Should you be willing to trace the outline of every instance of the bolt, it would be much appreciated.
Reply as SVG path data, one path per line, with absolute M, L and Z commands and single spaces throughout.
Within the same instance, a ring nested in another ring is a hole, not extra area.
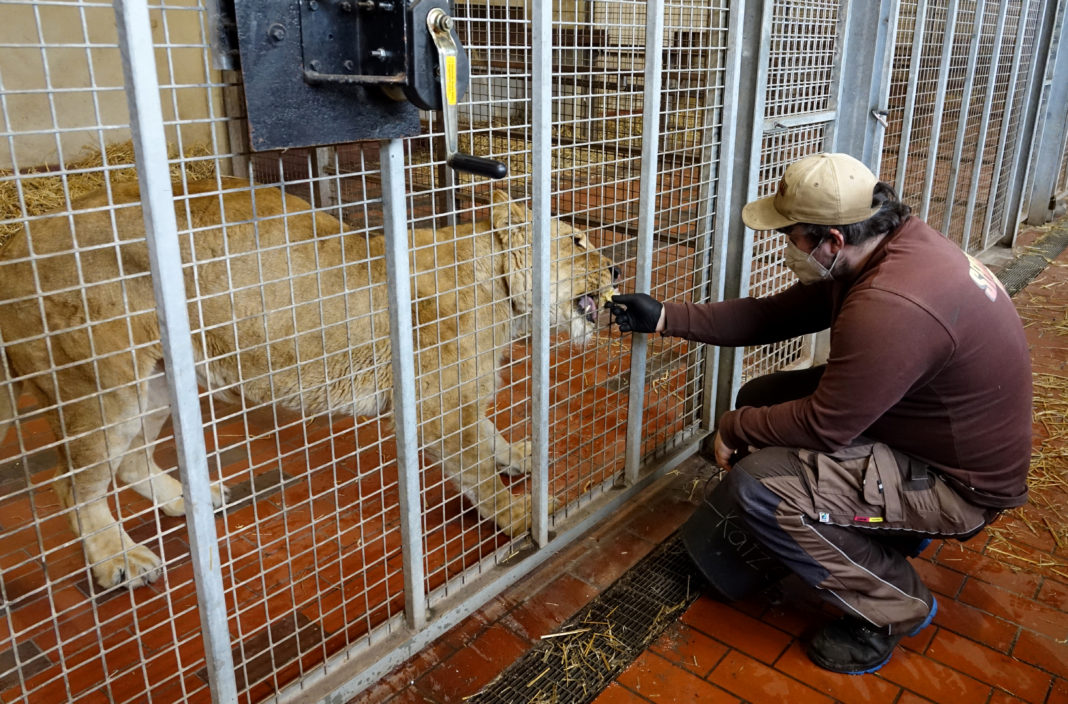
M 320 61 L 316 60 L 311 60 L 309 63 L 309 67 L 314 71 L 319 71 L 321 65 Z
M 374 10 L 376 6 L 375 0 L 360 0 L 356 3 L 359 8 L 366 10 Z
M 392 52 L 389 51 L 384 48 L 377 48 L 371 52 L 371 56 L 372 56 L 380 61 L 386 61 L 392 56 Z
M 310 11 L 315 11 L 317 10 L 319 6 L 317 0 L 309 0 L 308 6 Z
M 339 6 L 342 12 L 347 12 L 345 13 L 351 12 L 353 8 L 351 2 L 340 2 Z
M 450 15 L 442 15 L 438 20 L 438 27 L 443 30 L 447 31 L 451 31 L 453 25 L 453 21 Z
M 393 11 L 394 5 L 392 2 L 385 1 L 379 2 L 378 6 L 380 10 L 387 12 Z
M 276 23 L 271 25 L 268 31 L 270 37 L 275 41 L 279 42 L 284 40 L 286 36 L 286 30 L 283 25 Z
M 355 65 L 352 60 L 345 60 L 343 63 L 343 67 L 349 72 L 353 71 Z

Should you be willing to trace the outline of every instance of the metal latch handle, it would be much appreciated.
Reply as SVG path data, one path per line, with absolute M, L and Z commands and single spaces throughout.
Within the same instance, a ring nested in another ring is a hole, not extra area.
M 427 15 L 427 25 L 436 47 L 438 55 L 439 78 L 442 97 L 442 109 L 445 126 L 446 162 L 453 169 L 491 178 L 498 179 L 507 175 L 507 165 L 495 160 L 458 152 L 457 79 L 457 47 L 452 37 L 452 18 L 440 8 L 433 8 Z

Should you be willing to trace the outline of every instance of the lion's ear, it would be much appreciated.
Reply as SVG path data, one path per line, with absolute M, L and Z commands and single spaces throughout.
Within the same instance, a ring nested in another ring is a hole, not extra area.
M 516 227 L 529 222 L 531 218 L 529 211 L 525 205 L 513 201 L 510 195 L 502 190 L 494 190 L 492 196 L 492 222 L 495 228 L 499 230 L 511 227 Z

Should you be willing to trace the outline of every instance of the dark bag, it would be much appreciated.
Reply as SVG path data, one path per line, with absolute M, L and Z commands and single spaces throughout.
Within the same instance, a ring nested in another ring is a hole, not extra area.
M 720 484 L 717 477 L 713 477 L 706 486 L 704 500 L 680 530 L 683 543 L 691 559 L 712 587 L 712 596 L 725 601 L 740 600 L 778 581 L 790 571 L 760 544 L 743 524 L 736 505 L 731 502 L 724 491 L 718 491 Z

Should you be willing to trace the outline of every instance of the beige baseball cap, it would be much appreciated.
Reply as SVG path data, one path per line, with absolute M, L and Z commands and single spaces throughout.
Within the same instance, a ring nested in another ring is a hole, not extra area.
M 845 225 L 864 221 L 878 212 L 879 207 L 872 207 L 873 191 L 878 179 L 862 162 L 844 153 L 819 153 L 799 160 L 789 165 L 784 172 L 775 195 L 750 202 L 743 208 L 742 219 L 746 226 L 755 230 L 773 230 L 788 227 L 799 222 L 824 225 Z

